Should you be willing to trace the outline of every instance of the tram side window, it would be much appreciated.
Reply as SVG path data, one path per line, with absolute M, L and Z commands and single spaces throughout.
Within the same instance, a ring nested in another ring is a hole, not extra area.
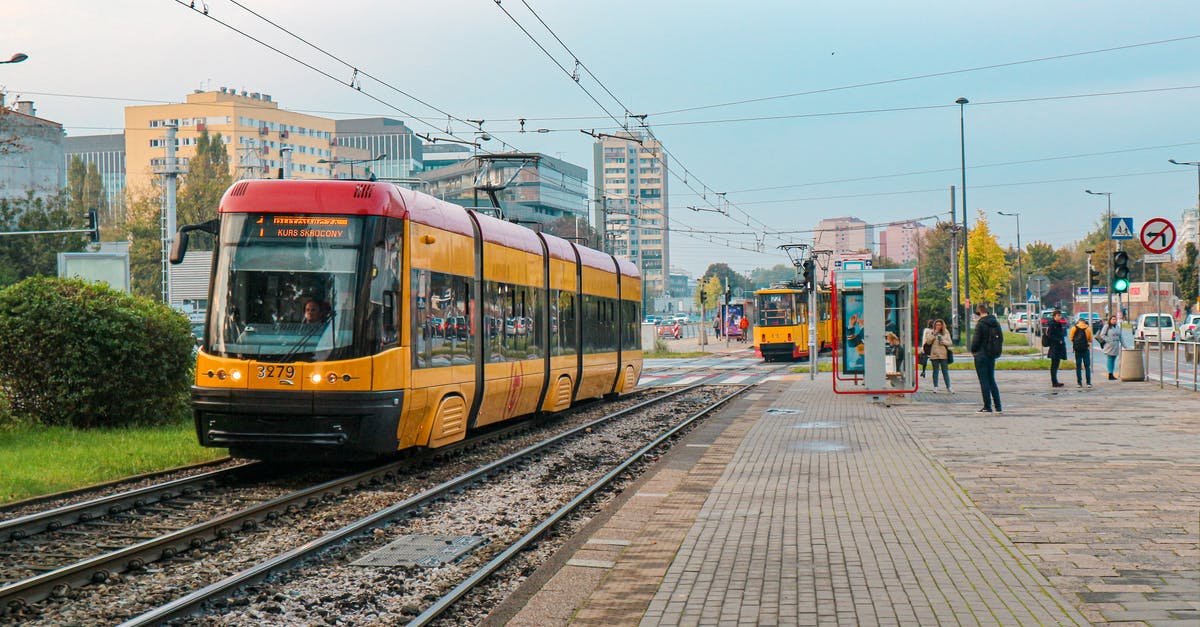
M 375 347 L 385 347 L 397 344 L 398 328 L 397 320 L 399 313 L 400 276 L 402 233 L 399 221 L 388 220 L 388 232 L 385 238 L 377 243 L 373 254 L 369 306 L 366 329 L 368 346 Z
M 472 343 L 475 339 L 470 303 L 469 280 L 460 276 L 414 268 L 411 274 L 412 310 L 413 364 L 414 368 L 428 368 L 472 364 Z
M 640 304 L 633 301 L 621 301 L 622 330 L 621 347 L 624 350 L 642 350 L 641 344 L 640 323 L 641 318 L 639 312 Z
M 616 351 L 617 340 L 615 329 L 615 304 L 613 299 L 584 294 L 582 298 L 583 309 L 584 353 L 599 353 Z
M 577 341 L 575 325 L 576 321 L 576 313 L 575 296 L 572 292 L 554 290 L 551 294 L 552 298 L 551 327 L 551 356 L 576 354 Z

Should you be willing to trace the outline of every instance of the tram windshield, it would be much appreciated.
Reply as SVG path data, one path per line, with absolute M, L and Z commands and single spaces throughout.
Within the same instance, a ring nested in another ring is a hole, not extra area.
M 224 216 L 209 322 L 210 331 L 208 352 L 216 355 L 281 362 L 337 359 L 352 349 L 362 217 L 264 214 L 241 214 Z
M 758 313 L 758 319 L 756 326 L 767 327 L 790 326 L 803 323 L 806 305 L 803 301 L 804 295 L 800 293 L 790 292 L 782 293 L 756 294 L 756 306 Z

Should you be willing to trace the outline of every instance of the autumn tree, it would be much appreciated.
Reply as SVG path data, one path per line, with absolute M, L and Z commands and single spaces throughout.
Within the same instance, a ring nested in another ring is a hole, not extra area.
M 1006 291 L 1011 272 L 1004 255 L 995 235 L 991 232 L 984 211 L 978 210 L 975 224 L 971 228 L 968 238 L 969 254 L 969 292 L 974 302 L 985 303 L 996 303 L 1001 295 Z M 958 272 L 960 285 L 964 285 L 964 262 L 962 253 L 960 250 Z
M 703 305 L 704 308 L 710 311 L 719 303 L 723 301 L 724 293 L 724 287 L 720 279 L 716 276 L 709 276 L 700 282 L 694 296 L 694 303 L 695 307 L 699 308 Z M 701 297 L 701 292 L 705 295 L 702 303 Z
M 714 263 L 709 266 L 704 273 L 704 277 L 716 277 L 721 281 L 722 289 L 721 287 L 722 299 L 726 286 L 730 289 L 742 288 L 744 289 L 749 286 L 749 282 L 746 277 L 735 271 L 725 263 Z

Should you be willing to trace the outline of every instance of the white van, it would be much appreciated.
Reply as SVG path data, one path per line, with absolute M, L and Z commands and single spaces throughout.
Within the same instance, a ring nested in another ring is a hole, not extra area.
M 1138 316 L 1133 332 L 1134 344 L 1135 348 L 1140 348 L 1145 342 L 1150 341 L 1157 343 L 1163 341 L 1173 341 L 1177 339 L 1177 334 L 1174 324 L 1173 316 L 1169 313 L 1146 313 Z

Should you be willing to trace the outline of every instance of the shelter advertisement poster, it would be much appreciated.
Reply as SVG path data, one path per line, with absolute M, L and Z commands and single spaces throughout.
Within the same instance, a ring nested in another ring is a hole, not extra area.
M 737 337 L 741 335 L 741 331 L 739 325 L 740 320 L 745 314 L 745 309 L 743 304 L 731 304 L 723 306 L 724 314 L 722 322 L 723 328 L 723 334 L 728 337 Z
M 842 374 L 864 374 L 864 358 L 865 349 L 863 345 L 864 331 L 863 306 L 863 292 L 843 292 L 841 296 L 839 307 L 841 318 L 842 358 Z M 885 310 L 884 315 L 885 331 L 899 334 L 900 324 L 899 292 L 895 290 L 887 290 L 884 294 Z M 874 335 L 882 340 L 885 336 L 883 332 Z

